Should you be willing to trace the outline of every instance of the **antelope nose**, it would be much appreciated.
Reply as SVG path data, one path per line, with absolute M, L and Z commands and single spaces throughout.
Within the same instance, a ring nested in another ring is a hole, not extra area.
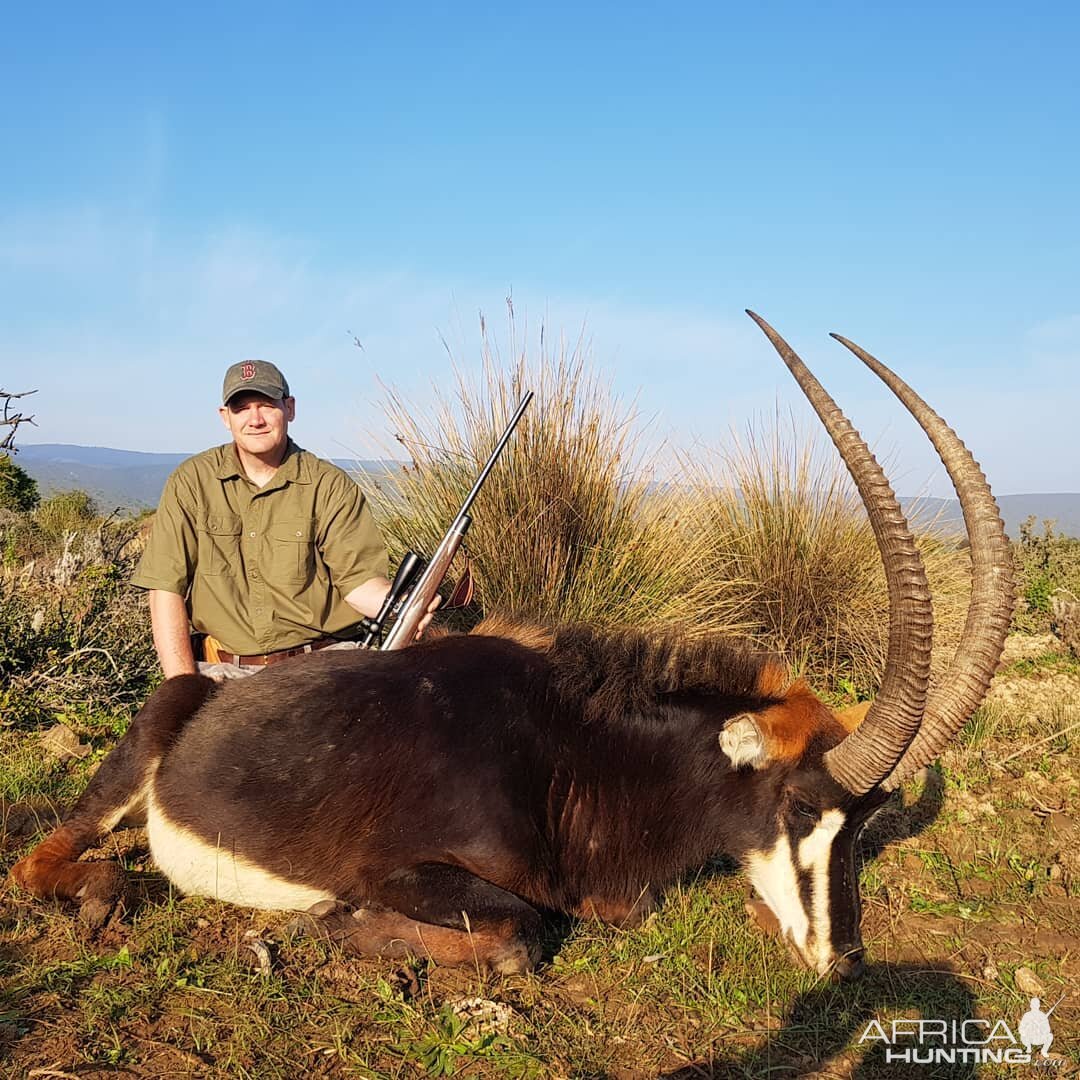
M 859 978 L 865 973 L 865 967 L 863 950 L 858 949 L 847 952 L 835 962 L 835 970 L 841 978 L 846 980 Z

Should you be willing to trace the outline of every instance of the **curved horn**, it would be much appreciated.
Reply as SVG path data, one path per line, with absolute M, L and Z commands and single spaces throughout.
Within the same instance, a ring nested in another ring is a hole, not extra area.
M 959 437 L 923 399 L 887 367 L 856 344 L 835 333 L 831 335 L 864 362 L 897 396 L 932 441 L 956 490 L 969 539 L 972 568 L 972 592 L 961 640 L 947 673 L 929 696 L 921 729 L 883 785 L 890 790 L 936 758 L 983 700 L 1000 658 L 1011 619 L 1014 600 L 1014 588 L 1010 550 L 998 507 L 981 469 Z
M 895 496 L 881 468 L 862 439 L 826 391 L 790 347 L 770 325 L 752 311 L 747 311 L 773 344 L 818 415 L 839 452 L 863 500 L 883 561 L 890 603 L 890 622 L 887 661 L 880 691 L 862 724 L 823 757 L 831 776 L 854 794 L 863 794 L 889 776 L 918 731 L 922 720 L 929 676 L 932 635 L 932 606 L 924 567 Z

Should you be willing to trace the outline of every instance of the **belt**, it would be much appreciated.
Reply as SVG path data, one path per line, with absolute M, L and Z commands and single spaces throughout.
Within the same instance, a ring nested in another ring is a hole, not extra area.
M 268 666 L 279 663 L 296 656 L 326 648 L 336 643 L 335 639 L 323 638 L 304 646 L 264 654 L 250 655 L 238 655 L 218 648 L 218 654 L 220 662 L 245 666 Z

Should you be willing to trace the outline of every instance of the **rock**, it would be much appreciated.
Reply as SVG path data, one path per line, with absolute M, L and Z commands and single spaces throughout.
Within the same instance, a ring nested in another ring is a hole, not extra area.
M 88 744 L 81 743 L 78 736 L 66 724 L 59 723 L 45 732 L 40 737 L 40 743 L 48 758 L 55 760 L 74 759 L 81 760 L 88 756 L 93 748 Z
M 516 1015 L 510 1007 L 502 1003 L 479 997 L 462 997 L 445 1002 L 457 1018 L 463 1022 L 463 1032 L 468 1036 L 473 1038 L 491 1034 L 509 1034 Z
M 1026 967 L 1019 967 L 1014 974 L 1014 981 L 1017 989 L 1027 996 L 1044 998 L 1046 992 L 1044 986 L 1032 970 Z
M 905 873 L 913 877 L 920 877 L 924 875 L 925 870 L 925 866 L 921 858 L 913 852 L 907 852 L 904 856 L 902 865 Z

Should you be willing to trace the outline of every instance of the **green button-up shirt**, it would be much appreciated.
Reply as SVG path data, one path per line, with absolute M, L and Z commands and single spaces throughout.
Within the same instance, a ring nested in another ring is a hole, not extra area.
M 387 551 L 358 485 L 341 469 L 303 450 L 290 440 L 284 461 L 267 484 L 259 488 L 243 473 L 233 443 L 214 448 L 184 461 L 167 481 L 133 585 L 183 595 L 194 629 L 210 634 L 231 651 L 246 656 L 292 648 L 355 625 L 360 615 L 343 600 L 348 593 L 371 578 L 387 574 Z

